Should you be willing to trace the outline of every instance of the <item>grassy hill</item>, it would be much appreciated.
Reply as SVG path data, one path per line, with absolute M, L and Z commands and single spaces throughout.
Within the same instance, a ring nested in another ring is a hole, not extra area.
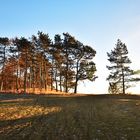
M 15 139 L 20 140 L 24 139 L 43 140 L 140 140 L 140 96 L 132 95 L 30 95 L 0 94 L 0 140 L 8 140 Z

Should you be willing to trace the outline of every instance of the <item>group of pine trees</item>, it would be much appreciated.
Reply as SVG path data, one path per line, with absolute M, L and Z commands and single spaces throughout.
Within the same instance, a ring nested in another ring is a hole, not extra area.
M 94 81 L 96 78 L 95 74 L 96 68 L 95 64 L 92 59 L 95 57 L 96 51 L 92 47 L 85 45 L 76 39 L 68 33 L 63 33 L 63 39 L 59 34 L 55 34 L 53 42 L 50 38 L 49 35 L 42 32 L 38 32 L 37 36 L 33 35 L 31 38 L 27 39 L 23 37 L 10 39 L 6 37 L 1 37 L 0 40 L 0 92 L 7 91 L 13 91 L 26 93 L 27 92 L 36 92 L 36 90 L 41 92 L 45 92 L 49 90 L 54 90 L 62 92 L 62 91 L 67 92 L 71 91 L 72 92 L 77 93 L 77 89 L 79 81 L 87 80 Z
M 0 37 L 0 92 L 6 91 L 23 92 L 23 93 L 30 92 L 45 92 L 49 90 L 54 90 L 62 92 L 72 92 L 77 93 L 77 89 L 79 81 L 89 80 L 94 81 L 97 77 L 95 75 L 96 67 L 93 58 L 95 57 L 96 51 L 91 47 L 82 43 L 76 39 L 68 33 L 63 33 L 63 39 L 59 34 L 55 34 L 53 42 L 50 38 L 49 35 L 42 32 L 38 32 L 36 36 L 34 34 L 31 38 L 27 39 L 23 37 L 19 38 L 14 38 L 10 39 L 6 37 Z M 112 66 L 107 66 L 107 69 L 111 71 L 107 79 L 109 82 L 109 92 L 114 94 L 119 93 L 125 94 L 127 89 L 132 86 L 130 82 L 139 81 L 139 78 L 134 78 L 134 74 L 137 73 L 130 69 L 129 65 L 131 62 L 128 57 L 128 53 L 127 46 L 118 39 L 116 46 L 110 53 L 107 53 L 108 59 Z

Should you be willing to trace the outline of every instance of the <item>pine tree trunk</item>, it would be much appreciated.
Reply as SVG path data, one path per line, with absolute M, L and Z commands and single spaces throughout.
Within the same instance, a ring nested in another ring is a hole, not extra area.
M 32 74 L 33 76 L 32 64 L 31 64 L 30 68 L 29 81 L 29 89 L 33 88 L 32 87 Z
M 1 84 L 1 88 L 0 86 L 1 91 L 3 91 L 4 79 L 4 71 L 6 58 L 6 46 L 4 46 L 4 48 L 3 53 L 4 51 L 3 58 L 3 62 L 2 73 Z
M 18 93 L 18 65 L 17 65 L 16 78 L 16 90 Z
M 42 62 L 41 62 L 40 66 L 39 70 L 40 69 L 39 71 L 40 75 L 40 92 L 42 92 Z
M 24 74 L 24 93 L 26 93 L 26 88 L 27 76 L 27 69 L 26 67 Z
M 35 67 L 34 65 L 34 67 L 33 70 L 34 68 L 33 73 L 33 87 L 32 85 L 33 89 L 33 93 L 35 93 L 35 88 L 36 80 Z
M 68 49 L 66 45 L 66 75 L 65 79 L 66 77 L 65 82 L 65 92 L 68 93 L 68 71 L 69 67 L 68 62 Z
M 78 80 L 76 79 L 74 92 L 76 95 L 77 91 Z
M 35 93 L 35 72 L 33 70 L 33 83 L 32 87 L 33 89 L 33 93 Z
M 0 88 L 2 93 L 3 89 L 3 78 L 1 82 L 1 87 Z
M 53 89 L 53 73 L 52 71 L 51 78 L 51 92 Z
M 78 80 L 78 76 L 79 64 L 78 66 L 79 62 L 80 61 L 77 61 L 76 66 L 76 75 L 75 79 L 76 77 L 75 82 L 75 86 L 74 93 L 77 93 Z
M 17 62 L 16 75 L 16 90 L 18 93 L 19 88 L 19 84 L 18 86 L 19 83 L 18 82 L 19 74 L 18 76 L 19 72 L 19 52 L 18 54 Z
M 60 92 L 62 92 L 62 76 L 60 71 Z
M 125 94 L 125 82 L 124 75 L 124 71 L 122 67 L 122 84 L 123 90 L 123 94 Z
M 24 79 L 24 93 L 26 93 L 27 83 L 27 52 L 26 55 L 26 61 L 25 59 L 26 63 L 25 61 L 25 66 Z
M 21 70 L 19 66 L 19 89 L 23 88 L 22 87 L 22 83 L 21 76 Z
M 46 64 L 45 62 L 44 73 L 44 78 L 45 82 L 44 80 L 45 84 L 45 86 L 44 84 L 45 88 L 45 91 L 47 91 L 47 71 Z
M 53 76 L 54 72 L 53 65 L 54 67 L 53 63 L 54 64 L 53 62 L 55 61 L 52 60 L 51 73 L 51 92 L 53 89 L 53 79 L 54 81 Z
M 65 92 L 68 93 L 68 62 L 67 60 L 66 69 L 66 73 L 65 86 Z
M 58 87 L 57 78 L 57 68 L 55 71 L 55 81 L 56 89 L 56 93 L 58 91 Z
M 35 64 L 34 59 L 35 59 L 33 54 L 32 61 L 32 92 L 35 93 Z

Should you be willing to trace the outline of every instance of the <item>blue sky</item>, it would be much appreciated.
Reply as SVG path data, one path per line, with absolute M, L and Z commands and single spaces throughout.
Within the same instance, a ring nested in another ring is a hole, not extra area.
M 115 47 L 115 43 L 119 37 L 128 47 L 130 59 L 132 60 L 132 68 L 136 69 L 140 69 L 139 59 L 140 45 L 139 47 L 140 41 L 140 0 L 0 0 L 0 36 L 6 36 L 10 37 L 21 36 L 29 37 L 33 34 L 36 34 L 39 30 L 49 34 L 52 39 L 53 39 L 54 34 L 58 33 L 61 34 L 64 32 L 68 32 L 79 40 L 85 44 L 91 45 L 97 52 L 95 60 L 97 67 L 97 75 L 100 77 L 93 83 L 87 82 L 81 85 L 80 92 L 97 93 L 103 93 L 107 92 L 107 88 L 108 84 L 106 80 L 108 73 L 106 66 L 108 64 L 107 59 L 106 52 L 108 52 Z M 138 86 L 132 91 L 140 92 Z

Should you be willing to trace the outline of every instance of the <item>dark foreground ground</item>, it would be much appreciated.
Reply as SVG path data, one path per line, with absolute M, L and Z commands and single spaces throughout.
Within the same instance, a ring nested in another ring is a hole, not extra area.
M 4 94 L 0 94 L 0 140 L 11 140 L 15 139 L 20 140 L 24 139 L 28 140 L 140 140 L 140 96 L 132 96 L 128 95 L 124 96 L 106 95 L 91 95 L 77 96 L 49 95 L 18 95 Z

